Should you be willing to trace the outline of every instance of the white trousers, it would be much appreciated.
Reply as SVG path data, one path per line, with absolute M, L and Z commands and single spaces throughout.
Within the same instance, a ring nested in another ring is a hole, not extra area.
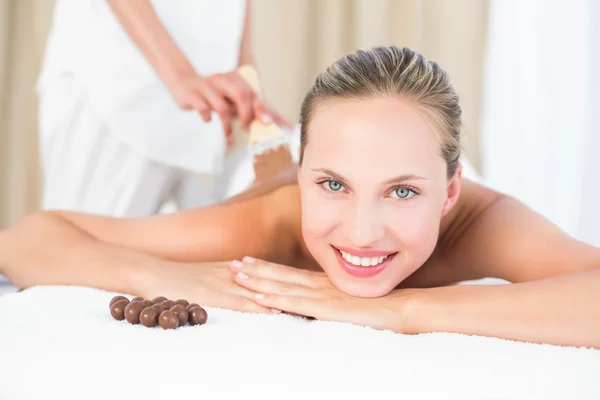
M 172 205 L 169 211 L 200 207 L 216 203 L 247 188 L 253 182 L 253 171 L 250 155 L 246 148 L 240 149 L 226 157 L 223 171 L 213 175 L 190 172 L 154 161 L 117 139 L 94 113 L 86 100 L 85 95 L 72 79 L 66 78 L 40 95 L 40 149 L 44 183 L 42 209 L 60 209 L 123 217 L 141 217 L 161 212 L 166 204 Z M 240 168 L 244 169 L 245 174 L 240 175 Z

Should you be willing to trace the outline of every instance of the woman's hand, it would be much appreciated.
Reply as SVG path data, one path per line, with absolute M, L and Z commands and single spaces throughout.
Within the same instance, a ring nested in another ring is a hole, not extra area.
M 197 111 L 205 122 L 209 122 L 213 111 L 217 113 L 221 120 L 226 138 L 230 140 L 232 132 L 232 126 L 231 122 L 235 117 L 239 117 L 242 129 L 246 130 L 254 119 L 258 119 L 267 124 L 273 122 L 282 127 L 291 128 L 291 124 L 280 115 L 266 106 L 243 78 L 242 78 L 236 70 L 226 73 L 216 74 L 203 78 L 193 71 L 184 74 L 171 85 L 170 90 L 177 104 L 183 109 Z
M 407 332 L 403 319 L 403 312 L 407 303 L 406 299 L 414 292 L 410 290 L 393 291 L 390 295 L 379 298 L 359 298 L 348 295 L 337 289 L 323 272 L 308 271 L 246 257 L 243 261 L 232 261 L 230 268 L 235 277 L 235 281 L 242 287 L 256 294 L 253 299 L 259 306 L 323 320 L 345 322 L 361 325 L 383 330 L 392 330 L 396 332 Z
M 177 262 L 169 262 L 168 265 L 161 264 L 149 272 L 144 279 L 139 280 L 141 288 L 135 294 L 147 298 L 162 296 L 172 299 L 185 299 L 192 303 L 196 303 L 202 306 L 229 309 L 237 311 L 272 314 L 273 312 L 270 308 L 259 305 L 254 300 L 256 293 L 251 290 L 242 287 L 236 284 L 229 269 L 230 262 L 183 263 Z

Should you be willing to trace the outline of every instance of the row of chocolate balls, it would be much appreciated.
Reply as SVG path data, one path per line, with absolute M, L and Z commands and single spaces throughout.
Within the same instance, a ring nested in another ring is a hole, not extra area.
M 147 327 L 154 327 L 158 325 L 164 329 L 175 329 L 189 323 L 190 326 L 206 324 L 208 316 L 206 310 L 197 304 L 194 303 L 190 304 L 187 300 L 181 299 L 174 301 L 162 296 L 157 297 L 152 300 L 148 300 L 141 297 L 134 297 L 131 301 L 124 296 L 117 296 L 112 298 L 109 304 L 110 313 L 113 318 L 120 321 L 125 320 L 131 324 L 141 324 Z

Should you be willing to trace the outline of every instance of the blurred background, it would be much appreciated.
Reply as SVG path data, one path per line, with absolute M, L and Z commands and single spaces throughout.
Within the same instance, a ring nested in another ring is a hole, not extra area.
M 600 246 L 600 159 L 596 154 L 600 141 L 600 125 L 595 120 L 600 110 L 600 85 L 596 71 L 600 71 L 600 2 L 592 0 L 253 0 L 253 40 L 257 65 L 262 78 L 266 98 L 293 123 L 297 122 L 301 100 L 318 73 L 338 58 L 357 49 L 392 44 L 411 48 L 436 61 L 449 72 L 462 101 L 464 113 L 464 153 L 487 184 L 518 198 L 579 239 Z M 39 208 L 42 186 L 38 149 L 38 119 L 35 87 L 52 19 L 54 0 L 0 0 L 0 228 L 7 228 L 24 215 Z

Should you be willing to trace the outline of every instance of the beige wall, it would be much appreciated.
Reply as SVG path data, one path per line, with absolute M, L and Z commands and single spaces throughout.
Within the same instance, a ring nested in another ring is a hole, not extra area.
M 254 0 L 254 32 L 255 52 L 267 99 L 293 121 L 297 121 L 299 106 L 305 93 L 320 70 L 342 55 L 360 48 L 392 44 L 410 47 L 437 61 L 449 71 L 462 101 L 465 117 L 465 137 L 464 146 L 475 165 L 479 165 L 477 134 L 485 25 L 486 1 L 480 0 Z M 37 151 L 37 110 L 34 88 L 47 32 L 50 25 L 53 0 L 0 0 L 0 227 L 9 226 L 22 216 L 38 207 L 41 187 Z
M 52 7 L 51 1 L 39 0 L 0 0 L 0 52 L 1 56 L 0 61 L 0 227 L 7 226 L 26 213 L 37 208 L 40 191 L 39 169 L 37 154 L 37 109 L 34 88 L 43 49 L 49 15 L 47 11 Z

